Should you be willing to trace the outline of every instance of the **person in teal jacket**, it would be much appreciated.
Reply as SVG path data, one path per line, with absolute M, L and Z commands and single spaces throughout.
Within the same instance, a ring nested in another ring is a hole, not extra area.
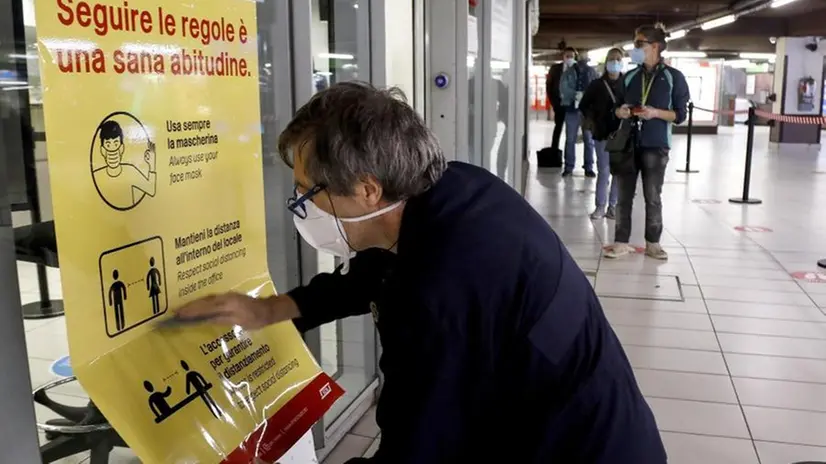
M 666 260 L 669 256 L 660 244 L 663 227 L 662 205 L 661 194 L 671 146 L 672 127 L 686 120 L 690 94 L 686 79 L 682 72 L 664 63 L 662 53 L 666 48 L 668 34 L 661 25 L 640 27 L 636 32 L 634 47 L 629 53 L 631 60 L 639 65 L 624 76 L 615 113 L 620 119 L 630 120 L 633 126 L 631 147 L 625 161 L 618 163 L 612 162 L 612 172 L 618 183 L 618 201 L 614 243 L 605 253 L 606 258 L 617 258 L 627 255 L 631 249 L 630 245 L 632 209 L 638 177 L 642 177 L 644 198 L 646 207 L 645 227 L 646 255 L 655 259 Z

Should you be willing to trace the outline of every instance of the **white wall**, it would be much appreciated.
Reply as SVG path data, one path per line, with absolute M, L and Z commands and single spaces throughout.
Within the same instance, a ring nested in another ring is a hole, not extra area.
M 809 37 L 784 37 L 778 39 L 776 46 L 777 52 L 774 89 L 779 98 L 773 107 L 774 113 L 780 113 L 781 107 L 781 97 L 785 102 L 785 113 L 790 114 L 808 114 L 817 115 L 821 113 L 823 81 L 822 80 L 824 55 L 826 57 L 826 42 L 820 44 L 817 51 L 813 52 L 804 47 L 814 41 Z M 811 77 L 815 80 L 815 98 L 813 111 L 798 111 L 797 88 L 800 78 Z M 784 55 L 788 57 L 788 62 L 786 66 L 786 81 L 785 90 L 783 86 L 783 59 Z
M 386 85 L 399 87 L 406 95 L 410 104 L 413 105 L 413 100 L 415 82 L 414 77 L 414 21 L 413 0 L 385 0 L 385 19 Z M 425 44 L 421 43 L 418 50 L 423 50 Z

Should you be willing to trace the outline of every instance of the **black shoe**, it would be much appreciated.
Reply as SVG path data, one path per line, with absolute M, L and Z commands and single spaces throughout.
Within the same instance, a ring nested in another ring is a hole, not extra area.
M 567 171 L 563 171 L 562 176 L 563 177 L 567 177 L 572 176 L 573 172 L 571 171 L 565 170 Z
M 597 175 L 594 171 L 590 170 L 586 170 L 585 172 L 585 176 L 589 178 L 593 178 L 597 177 Z

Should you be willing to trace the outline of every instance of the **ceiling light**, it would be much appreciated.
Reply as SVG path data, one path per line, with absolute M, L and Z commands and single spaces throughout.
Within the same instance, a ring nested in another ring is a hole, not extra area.
M 794 2 L 795 0 L 775 0 L 770 4 L 771 8 L 776 8 L 784 6 Z
M 739 54 L 740 59 L 761 60 L 772 60 L 776 58 L 776 53 L 758 53 L 744 52 Z
M 354 56 L 350 54 L 332 53 L 321 53 L 317 55 L 320 58 L 332 59 L 353 60 Z
M 680 30 L 676 31 L 670 33 L 670 37 L 666 39 L 669 41 L 679 39 L 680 39 L 686 36 L 687 32 L 685 29 Z
M 706 52 L 694 51 L 663 51 L 663 57 L 670 58 L 706 58 L 707 56 Z
M 725 16 L 712 20 L 708 21 L 702 24 L 701 27 L 703 30 L 707 30 L 719 27 L 730 24 L 736 21 L 737 17 L 733 14 Z
M 603 62 L 608 52 L 613 48 L 609 47 L 605 47 L 603 48 L 595 49 L 588 51 L 588 58 L 595 62 Z
M 622 46 L 623 50 L 628 51 L 629 51 L 634 48 L 635 48 L 634 43 L 629 43 Z
M 724 64 L 733 68 L 738 68 L 743 69 L 751 67 L 753 63 L 747 59 L 740 59 L 738 60 L 725 60 Z

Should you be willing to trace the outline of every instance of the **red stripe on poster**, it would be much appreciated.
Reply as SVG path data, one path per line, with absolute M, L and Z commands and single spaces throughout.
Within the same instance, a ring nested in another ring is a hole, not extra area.
M 284 455 L 323 415 L 332 405 L 339 398 L 344 394 L 344 390 L 338 385 L 325 373 L 320 373 L 306 386 L 254 432 L 232 453 L 221 464 L 255 464 L 259 462 L 273 463 Z

